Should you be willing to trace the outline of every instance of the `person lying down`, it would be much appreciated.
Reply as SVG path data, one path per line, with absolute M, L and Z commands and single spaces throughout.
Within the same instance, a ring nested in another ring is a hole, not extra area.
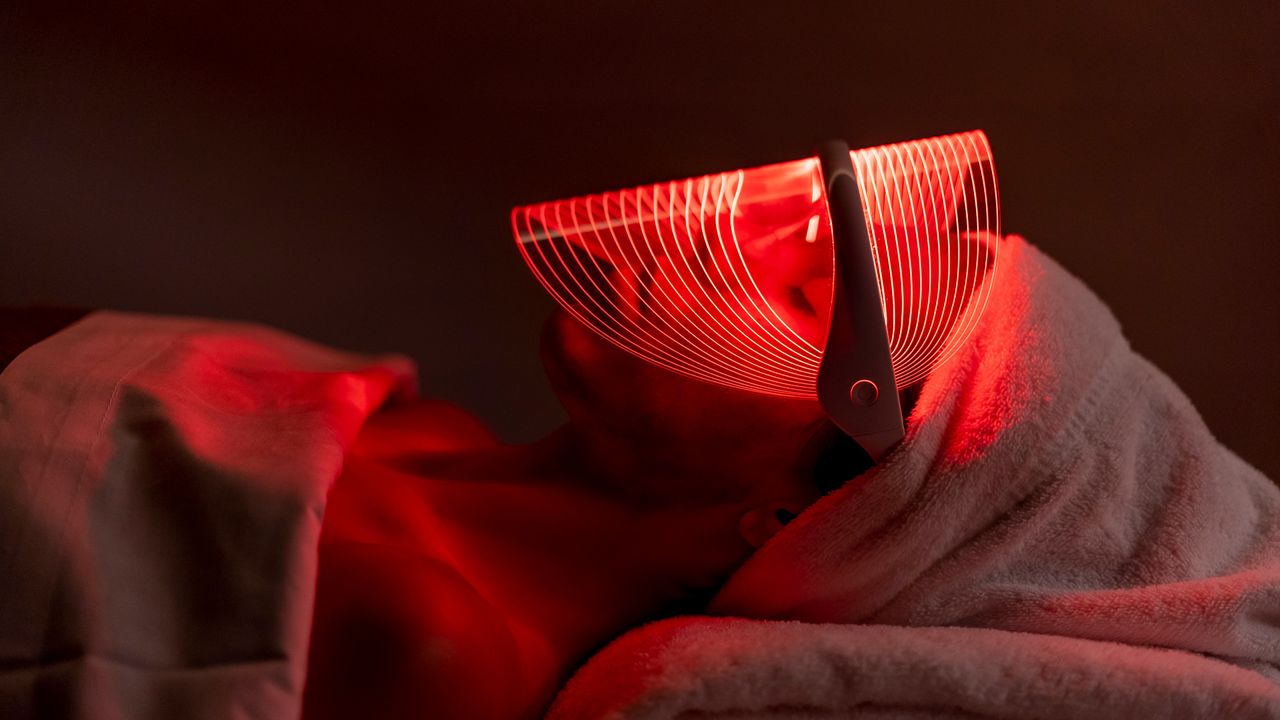
M 463 410 L 418 394 L 412 368 L 403 358 L 354 356 L 252 325 L 96 311 L 23 350 L 0 377 L 0 717 L 475 718 L 1159 717 L 1280 717 L 1280 490 L 1216 441 L 1180 390 L 1128 346 L 1110 312 L 1083 285 L 1025 241 L 1009 237 L 985 316 L 973 338 L 917 390 L 903 443 L 874 468 L 829 424 L 817 403 L 747 394 L 681 379 L 620 352 L 561 314 L 549 323 L 543 350 L 547 371 L 569 415 L 568 424 L 531 446 L 504 446 Z

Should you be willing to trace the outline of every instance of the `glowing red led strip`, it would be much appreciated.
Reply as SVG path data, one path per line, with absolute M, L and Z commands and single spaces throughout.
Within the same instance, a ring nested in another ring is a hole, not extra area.
M 988 300 L 989 284 L 983 281 L 989 269 L 995 267 L 999 233 L 998 198 L 994 195 L 995 181 L 989 146 L 983 133 L 974 132 L 851 152 L 862 193 L 871 238 L 876 245 L 877 276 L 880 281 L 892 362 L 899 388 L 916 383 L 952 355 L 972 331 Z
M 662 367 L 709 382 L 756 392 L 812 398 L 821 354 L 817 337 L 804 337 L 780 310 L 779 287 L 769 297 L 752 268 L 777 276 L 769 257 L 759 258 L 762 246 L 785 261 L 794 243 L 830 248 L 831 234 L 815 158 L 519 208 L 511 216 L 520 251 L 539 281 L 573 316 L 619 346 Z M 987 270 L 995 265 L 999 233 L 998 201 L 989 147 L 983 133 L 972 132 L 851 152 L 871 239 L 891 358 L 899 388 L 916 383 L 952 355 L 974 327 L 988 299 Z M 760 229 L 777 207 L 803 210 L 802 216 L 784 218 L 785 230 Z M 743 250 L 752 243 L 751 259 Z
M 924 359 L 928 363 L 917 369 L 921 377 L 943 360 L 951 334 L 944 330 L 955 327 L 960 318 L 967 300 L 976 289 L 972 284 L 981 281 L 975 266 L 972 270 L 969 266 L 977 261 L 970 247 L 962 255 L 957 251 L 956 262 L 963 258 L 964 265 L 950 276 L 968 284 L 961 286 L 949 282 L 947 289 L 946 317 L 936 318 L 939 329 L 933 333 L 933 343 Z M 953 198 L 948 207 L 953 208 L 953 214 L 948 220 L 956 229 L 956 235 L 963 241 L 967 233 L 970 220 L 967 198 Z M 946 151 L 951 154 L 949 168 L 968 166 L 969 153 L 964 153 L 963 157 L 956 151 L 959 140 L 952 138 L 946 144 Z M 964 178 L 957 179 L 953 174 L 948 173 L 954 191 L 957 184 L 964 193 Z M 948 249 L 961 250 L 948 244 Z M 943 157 L 945 163 L 949 158 Z
M 927 351 L 917 362 L 917 367 L 913 369 L 921 378 L 937 363 L 950 335 L 946 330 L 954 326 L 962 308 L 960 304 L 976 289 L 969 285 L 959 286 L 949 282 L 946 295 L 948 302 L 945 316 L 939 316 L 931 319 L 937 327 L 932 334 L 932 342 Z M 975 273 L 970 271 L 969 265 L 974 260 L 972 250 L 966 250 L 963 256 L 965 265 L 949 277 L 968 283 L 976 282 L 978 278 L 974 277 Z M 967 201 L 962 201 L 966 208 L 963 222 L 958 214 L 952 218 L 957 231 L 956 235 L 962 242 L 968 230 Z M 948 142 L 948 149 L 954 151 L 956 143 Z
M 975 210 L 980 202 L 984 221 L 972 231 L 974 237 L 969 238 L 969 249 L 976 255 L 979 249 L 978 242 L 981 233 L 982 250 L 986 252 L 985 262 L 975 261 L 972 280 L 976 294 L 971 295 L 963 310 L 962 325 L 950 333 L 947 346 L 936 361 L 935 366 L 944 362 L 951 357 L 976 326 L 985 309 L 990 297 L 990 282 L 982 282 L 982 278 L 997 267 L 1000 233 L 1000 224 L 998 187 L 990 147 L 985 134 L 972 131 L 961 136 L 972 152 L 972 161 L 979 163 L 981 172 L 976 173 L 977 182 L 973 183 L 975 195 L 980 191 L 980 195 L 975 197 Z
M 643 320 L 659 329 L 674 345 L 682 350 L 679 357 L 666 366 L 672 369 L 726 384 L 745 387 L 737 377 L 743 373 L 728 372 L 720 363 L 727 360 L 726 350 L 708 342 L 700 334 L 685 332 L 684 322 L 673 304 L 673 298 L 666 287 L 656 283 L 655 269 L 662 277 L 670 276 L 647 241 L 637 242 L 626 221 L 615 223 L 608 217 L 609 195 L 604 195 L 601 204 L 609 231 L 616 241 L 617 235 L 615 228 L 621 227 L 636 256 L 643 259 L 641 248 L 646 248 L 650 257 L 654 259 L 651 268 L 636 269 L 628 254 L 618 245 L 621 257 L 626 261 L 635 283 L 648 283 L 645 287 L 632 288 L 644 306 L 639 313 L 627 313 L 623 308 L 615 307 L 623 327 L 628 325 L 627 320 Z M 616 193 L 619 216 L 627 217 L 624 194 Z M 637 215 L 641 214 L 638 191 L 633 204 Z M 635 348 L 624 341 L 619 344 L 635 353 Z M 652 294 L 655 286 L 662 297 L 655 300 Z M 732 363 L 725 363 L 733 370 Z
M 606 318 L 613 317 L 598 302 L 583 303 L 574 289 L 575 284 L 580 290 L 584 288 L 577 280 L 571 286 L 557 269 L 558 264 L 568 276 L 572 273 L 556 246 L 552 244 L 556 261 L 551 260 L 542 249 L 542 243 L 536 243 L 539 257 L 550 272 L 550 278 L 540 270 L 539 265 L 525 247 L 525 243 L 520 243 L 522 253 L 539 280 L 548 290 L 576 319 L 629 350 L 659 365 L 678 372 L 687 372 L 708 381 L 749 389 L 751 385 L 740 385 L 731 377 L 718 372 L 714 365 L 706 362 L 697 352 L 689 352 L 676 336 L 668 335 L 666 343 L 636 345 L 613 333 Z M 513 222 L 520 237 L 518 219 L 524 219 L 529 236 L 536 236 L 530 221 L 536 211 L 543 228 L 547 228 L 546 219 L 546 203 L 539 206 L 518 209 L 513 214 Z
M 703 314 L 695 312 L 688 298 L 681 295 L 676 280 L 684 281 L 679 275 L 664 245 L 662 254 L 658 254 L 658 248 L 645 231 L 646 220 L 641 203 L 641 187 L 633 191 L 636 223 L 641 237 L 641 246 L 646 248 L 657 272 L 649 289 L 655 288 L 661 293 L 663 301 L 657 306 L 666 310 L 665 315 L 678 335 L 704 351 L 705 355 L 735 375 L 744 373 L 734 357 L 737 349 L 714 337 L 707 327 L 708 323 Z M 629 224 L 623 223 L 623 230 L 631 235 Z M 655 223 L 657 219 L 657 209 L 655 204 L 653 211 Z M 620 196 L 623 201 L 626 197 L 625 190 Z
M 758 349 L 763 357 L 776 362 L 787 379 L 805 383 L 809 378 L 803 366 L 795 363 L 794 358 L 787 355 L 785 350 L 772 344 L 775 340 L 766 334 L 762 334 L 754 324 L 748 323 L 744 326 L 749 335 L 745 338 L 749 347 Z M 685 264 L 694 280 L 694 285 L 698 287 L 716 309 L 719 315 L 732 326 L 744 317 L 751 317 L 749 312 L 745 315 L 734 316 L 734 310 L 726 300 L 723 292 L 717 293 L 719 297 L 712 297 L 705 285 L 697 281 L 698 275 L 684 254 Z M 711 182 L 704 180 L 707 189 L 699 194 L 699 212 L 702 237 L 706 237 L 705 228 L 705 197 Z M 721 213 L 720 203 L 723 195 L 724 184 L 722 175 L 721 189 L 717 195 L 717 205 L 714 217 L 720 217 Z M 686 200 L 686 232 L 690 242 L 690 249 L 694 250 L 693 234 L 687 220 L 688 205 Z M 706 267 L 706 263 L 699 257 L 700 268 L 708 277 L 712 277 Z M 722 280 L 726 279 L 720 264 L 713 264 Z M 691 181 L 689 181 L 686 198 L 693 198 Z M 732 330 L 726 327 L 726 335 L 732 336 Z M 746 313 L 746 308 L 739 302 L 739 308 Z M 717 222 L 717 236 L 721 235 Z M 732 210 L 728 213 L 732 216 Z
M 677 278 L 687 294 L 677 292 L 694 319 L 705 325 L 716 341 L 735 351 L 737 364 L 746 368 L 746 374 L 753 372 L 759 375 L 754 379 L 787 381 L 789 372 L 784 360 L 769 356 L 772 349 L 747 334 L 734 337 L 737 328 L 751 328 L 742 316 L 731 317 L 732 309 L 722 297 L 713 297 L 703 283 L 699 282 L 684 250 L 677 246 L 675 255 L 679 256 L 687 273 L 681 273 L 681 267 L 671 261 L 671 276 Z M 658 186 L 653 186 L 654 233 L 663 249 L 664 258 L 672 258 L 672 252 L 664 240 L 658 210 Z M 693 306 L 690 297 L 700 303 L 698 308 Z M 803 375 L 796 375 L 796 379 L 803 383 Z M 644 233 L 645 223 L 640 222 L 640 230 Z M 719 194 L 723 195 L 723 176 Z M 717 218 L 721 211 L 717 200 Z M 668 220 L 672 214 L 668 205 Z
M 926 201 L 922 179 L 928 175 L 918 164 L 918 145 L 914 143 L 891 146 L 895 166 L 899 171 L 900 181 L 894 184 L 900 207 L 905 202 L 905 207 L 902 211 L 904 221 L 909 218 L 911 243 L 908 248 L 908 262 L 914 263 L 914 268 L 901 274 L 910 281 L 910 290 L 903 304 L 906 310 L 905 331 L 901 343 L 890 342 L 891 358 L 896 347 L 899 359 L 895 366 L 895 376 L 900 367 L 907 376 L 906 369 L 914 366 L 928 341 L 930 328 L 915 320 L 934 311 L 932 305 L 938 293 L 930 292 L 933 270 L 932 263 L 936 216 L 930 220 L 923 205 Z
M 725 256 L 736 286 L 730 290 L 744 316 L 751 318 L 753 325 L 766 333 L 788 358 L 791 363 L 802 370 L 806 386 L 811 380 L 811 376 L 805 371 L 806 362 L 820 362 L 821 354 L 814 348 L 807 348 L 795 343 L 799 338 L 791 328 L 784 323 L 764 297 L 749 268 L 738 240 L 734 220 L 743 184 L 743 174 L 739 172 L 735 175 L 738 181 L 734 187 L 733 196 L 728 205 L 728 212 L 720 213 L 720 206 L 724 190 L 724 184 L 717 198 L 716 238 Z M 725 218 L 729 227 L 727 237 L 722 226 L 721 218 Z M 751 307 L 742 301 L 743 296 L 750 302 Z M 735 252 L 732 256 L 728 250 L 731 246 Z M 739 260 L 736 264 L 732 261 L 735 256 Z M 769 314 L 777 318 L 776 324 Z
M 685 182 L 683 195 L 672 182 L 664 193 L 661 185 L 605 195 L 601 204 L 607 216 L 611 197 L 616 195 L 622 222 L 606 221 L 605 226 L 616 239 L 619 230 L 629 238 L 633 254 L 616 245 L 612 252 L 601 243 L 584 242 L 580 228 L 565 221 L 560 209 L 574 200 L 553 204 L 554 223 L 546 217 L 546 205 L 517 209 L 512 217 L 517 236 L 524 238 L 522 252 L 542 284 L 572 313 L 612 341 L 663 366 L 707 380 L 758 391 L 800 396 L 811 395 L 812 380 L 820 354 L 811 346 L 806 358 L 781 340 L 781 326 L 763 323 L 761 309 L 767 305 L 762 297 L 742 298 L 748 287 L 742 276 L 750 271 L 725 235 L 723 222 L 732 217 L 741 185 L 741 173 L 704 178 L 697 184 Z M 688 259 L 690 252 L 698 257 L 704 277 L 711 275 L 696 245 L 689 209 L 696 203 L 702 241 L 711 244 L 712 231 L 726 261 L 712 264 L 725 288 L 708 289 Z M 629 312 L 615 302 L 607 304 L 601 301 L 623 295 L 610 270 L 594 260 L 603 249 L 608 266 L 629 269 L 641 312 Z M 592 247 L 592 268 L 583 264 L 578 252 L 560 248 L 557 239 L 580 248 Z M 682 215 L 686 219 L 685 248 L 675 221 Z M 648 267 L 637 270 L 630 258 L 642 257 Z M 705 198 L 714 188 L 716 209 L 710 209 Z M 656 328 L 667 342 L 654 345 Z M 537 216 L 542 233 L 535 229 L 530 219 Z M 592 233 L 599 239 L 599 230 L 591 217 Z M 528 252 L 527 244 L 538 245 L 536 253 Z M 590 288 L 577 278 L 586 275 Z
M 820 361 L 821 357 L 821 351 L 812 345 L 805 342 L 794 329 L 787 326 L 775 308 L 763 299 L 763 294 L 747 267 L 747 263 L 743 255 L 734 223 L 734 214 L 729 212 L 729 228 L 733 246 L 736 251 L 745 275 L 751 283 L 751 290 L 747 289 L 740 277 L 736 278 L 745 296 L 749 298 L 761 314 L 766 314 L 766 319 L 772 327 L 776 329 L 780 335 L 788 336 L 797 343 L 797 348 L 802 355 L 812 355 L 813 359 Z M 734 206 L 737 202 L 737 196 L 741 194 L 743 174 L 740 170 L 737 174 L 739 182 L 735 190 Z M 781 324 L 774 324 L 773 320 L 769 319 L 768 314 L 772 315 Z M 757 297 L 761 298 L 762 302 L 756 302 Z M 721 242 L 723 246 L 723 236 Z
M 632 326 L 622 324 L 617 335 L 610 338 L 633 350 L 642 349 L 662 354 L 666 363 L 678 365 L 688 363 L 696 367 L 705 367 L 702 353 L 695 349 L 689 349 L 663 327 L 649 318 L 649 323 Z M 609 290 L 604 296 L 611 301 L 607 313 L 618 325 L 618 319 L 627 316 L 626 311 L 612 295 L 621 298 L 625 290 L 614 284 L 611 276 L 600 265 L 594 253 L 588 253 L 598 276 L 602 277 Z M 587 240 L 579 223 L 573 227 L 579 246 L 605 246 L 591 209 L 592 197 L 582 199 L 594 244 Z M 613 236 L 613 240 L 619 251 L 617 256 L 626 260 L 631 268 L 629 258 Z M 563 230 L 566 226 L 561 222 L 558 213 L 561 203 L 557 205 L 557 226 Z M 601 209 L 607 216 L 607 207 L 602 197 Z M 571 210 L 575 208 L 576 199 L 569 201 Z M 674 352 L 674 356 L 664 352 L 669 346 Z M 650 330 L 656 331 L 665 341 L 657 338 Z M 715 376 L 713 366 L 706 366 L 711 372 L 711 377 Z M 637 297 L 638 304 L 642 298 Z M 572 214 L 575 220 L 578 215 Z

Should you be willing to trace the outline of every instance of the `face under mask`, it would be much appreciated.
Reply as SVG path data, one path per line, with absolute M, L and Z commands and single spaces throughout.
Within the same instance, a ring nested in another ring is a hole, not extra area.
M 896 391 L 918 383 L 953 354 L 972 332 L 988 298 L 987 274 L 995 270 L 999 236 L 998 192 L 989 143 L 979 131 L 851 151 L 840 143 L 824 145 L 814 157 L 515 208 L 511 219 L 518 247 L 535 276 L 570 314 L 612 343 L 656 365 L 696 379 L 756 393 L 819 399 L 835 423 L 878 459 L 902 437 L 902 417 Z

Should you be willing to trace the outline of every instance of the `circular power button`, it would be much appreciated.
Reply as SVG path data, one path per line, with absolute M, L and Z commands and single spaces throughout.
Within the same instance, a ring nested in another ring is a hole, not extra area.
M 868 379 L 860 379 L 851 385 L 850 396 L 854 404 L 864 406 L 869 406 L 875 403 L 879 395 L 878 387 L 874 382 Z

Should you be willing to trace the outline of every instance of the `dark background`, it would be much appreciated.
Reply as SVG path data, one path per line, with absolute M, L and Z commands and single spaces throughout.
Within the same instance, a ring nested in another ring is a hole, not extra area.
M 531 6 L 366 2 L 331 10 L 314 3 L 102 2 L 77 9 L 26 0 L 0 8 L 0 304 L 54 303 L 252 319 L 349 349 L 407 351 L 421 363 L 425 389 L 473 409 L 510 441 L 537 437 L 560 418 L 536 359 L 539 326 L 552 304 L 524 268 L 509 238 L 508 211 L 513 204 L 800 157 L 827 136 L 867 145 L 981 127 L 995 147 L 1006 230 L 1023 234 L 1089 283 L 1115 309 L 1135 346 L 1182 385 L 1223 441 L 1273 476 L 1280 475 L 1275 368 L 1280 350 L 1280 279 L 1280 3 L 1101 2 L 988 5 L 683 3 L 660 15 L 650 3 Z

